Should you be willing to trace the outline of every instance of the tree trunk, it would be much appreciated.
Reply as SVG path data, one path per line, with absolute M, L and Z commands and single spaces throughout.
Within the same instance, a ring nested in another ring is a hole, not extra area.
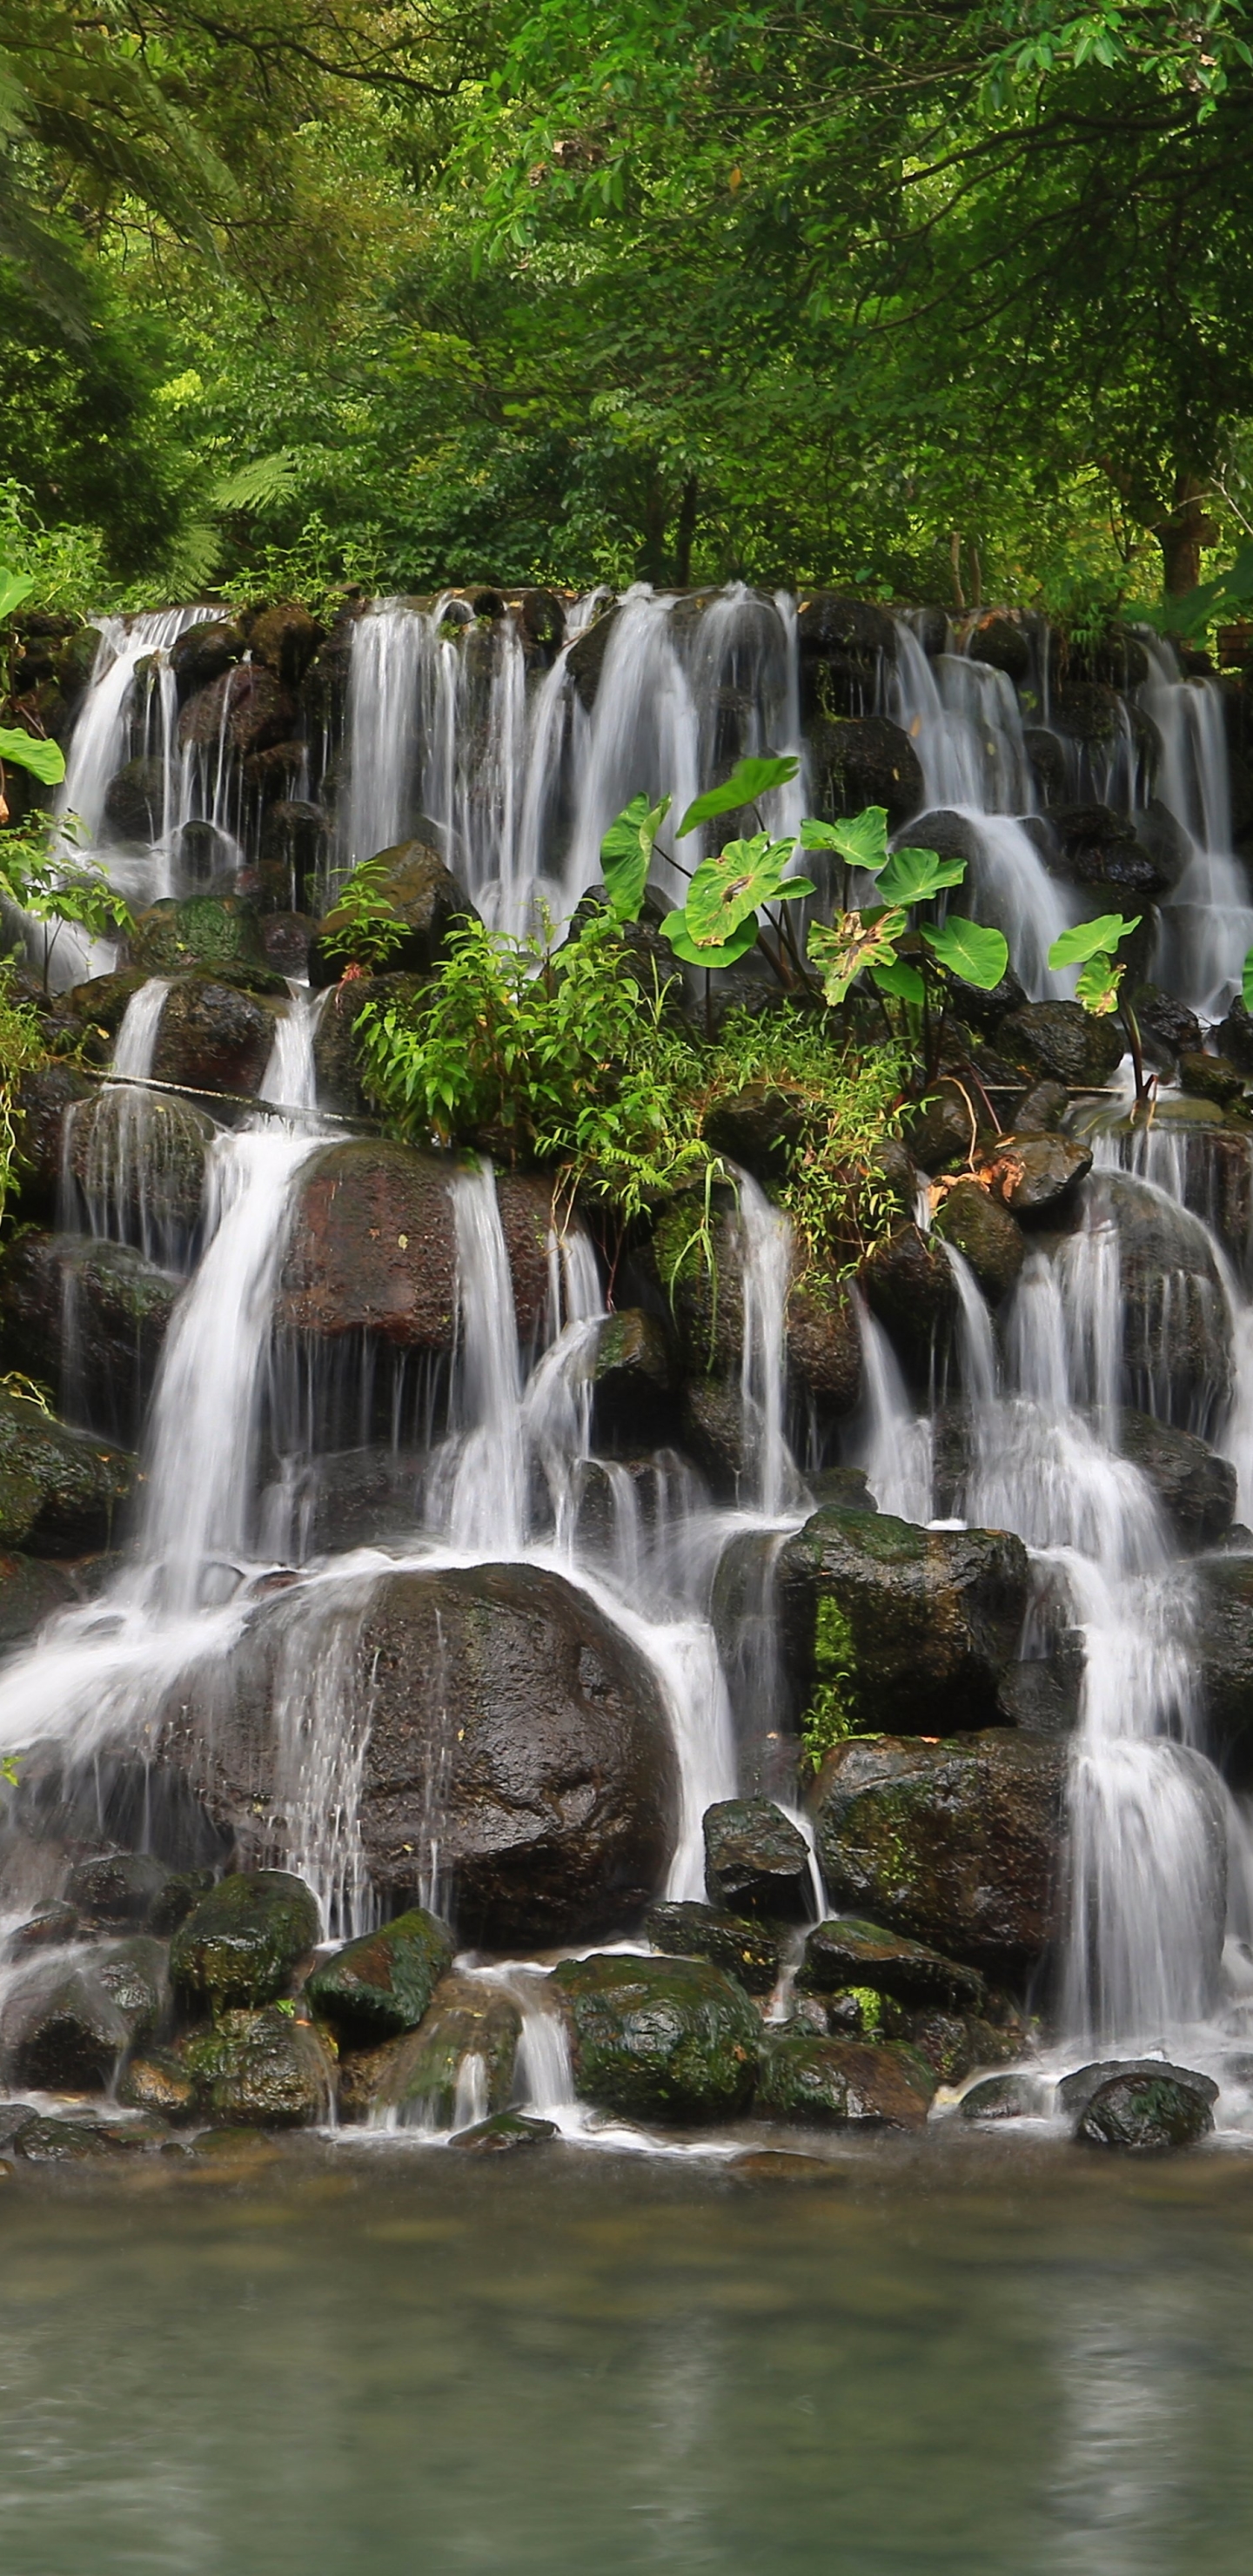
M 698 483 L 695 474 L 690 474 L 684 482 L 676 536 L 674 563 L 674 577 L 677 588 L 687 588 L 691 584 L 691 558 L 698 513 Z
M 665 541 L 667 513 L 661 476 L 654 465 L 649 471 L 644 494 L 642 540 L 638 561 L 638 576 L 658 589 L 664 585 L 667 577 L 667 555 Z
M 1180 596 L 1197 587 L 1201 579 L 1201 549 L 1216 542 L 1219 531 L 1204 509 L 1204 485 L 1191 472 L 1181 471 L 1175 477 L 1173 504 L 1169 516 L 1156 522 L 1153 531 L 1162 549 L 1165 593 L 1168 597 Z

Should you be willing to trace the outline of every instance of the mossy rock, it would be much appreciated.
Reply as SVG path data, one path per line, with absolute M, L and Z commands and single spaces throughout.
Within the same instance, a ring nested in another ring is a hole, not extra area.
M 179 2054 L 172 2050 L 146 2048 L 131 2059 L 116 2085 L 119 2105 L 176 2123 L 188 2122 L 198 2115 L 199 2103 L 195 2079 Z
M 213 2030 L 185 2041 L 180 2056 L 195 2085 L 197 2100 L 210 2118 L 231 2126 L 285 2127 L 313 2125 L 328 2117 L 333 2089 L 332 2063 L 314 2028 L 277 2003 L 255 2011 L 234 2010 L 223 2013 Z
M 667 1956 L 706 1960 L 737 1981 L 751 1995 L 771 1994 L 778 1980 L 782 1961 L 782 1937 L 772 1927 L 699 1902 L 662 1900 L 649 1909 L 642 1927 L 653 1948 Z
M 973 1969 L 951 1961 L 930 1946 L 852 1915 L 828 1919 L 809 1933 L 796 1985 L 801 1993 L 830 1993 L 846 1987 L 868 1987 L 914 2008 L 939 2003 L 951 2007 L 977 2007 L 986 1999 L 984 1981 Z
M 741 1988 L 706 1961 L 601 1955 L 563 1962 L 553 1973 L 552 1985 L 565 2010 L 572 2034 L 576 2088 L 581 2098 L 631 2119 L 694 2124 L 731 2118 L 748 2104 L 763 2040 L 759 2016 Z
M 249 967 L 270 973 L 259 922 L 250 905 L 237 896 L 198 895 L 182 899 L 162 898 L 138 916 L 129 940 L 130 963 L 149 976 L 172 976 L 187 968 Z
M 227 1876 L 195 1905 L 173 1938 L 170 1965 L 175 1986 L 193 2004 L 207 2005 L 216 2015 L 234 2007 L 265 2005 L 282 1994 L 296 1966 L 318 1940 L 319 1922 L 316 1900 L 302 1880 L 285 1871 L 265 1870 Z
M 0 1395 L 0 1544 L 24 1548 L 35 1556 L 71 1556 L 109 1545 L 134 1487 L 135 1461 L 131 1455 L 89 1434 L 69 1429 L 48 1415 L 33 1400 Z
M 521 2015 L 515 1999 L 498 1986 L 465 1976 L 446 1976 L 437 1988 L 422 2025 L 384 2051 L 371 2052 L 379 2073 L 370 2108 L 396 2112 L 402 2125 L 448 2130 L 455 2119 L 459 2086 L 473 2059 L 479 2062 L 481 2103 L 489 2116 L 504 2110 L 509 2104 L 521 2031 Z
M 1026 1240 L 1014 1217 L 974 1180 L 964 1180 L 947 1193 L 937 1213 L 933 1230 L 962 1254 L 987 1300 L 996 1305 L 1013 1287 L 1026 1255 Z
M 449 936 L 456 927 L 479 917 L 466 892 L 445 864 L 439 849 L 417 838 L 379 853 L 369 861 L 370 882 L 395 930 L 396 944 L 384 963 L 389 972 L 425 975 L 447 954 Z M 318 989 L 340 981 L 349 959 L 327 944 L 351 928 L 351 913 L 340 899 L 319 924 L 309 950 L 309 980 Z
M 455 1945 L 448 1927 L 422 1908 L 413 1908 L 377 1931 L 350 1942 L 332 1957 L 321 1962 L 307 1982 L 306 1996 L 312 2012 L 329 2022 L 347 2046 L 370 2046 L 418 2028 L 440 1979 L 451 1965 Z
M 560 2133 L 555 2123 L 513 2111 L 505 2111 L 496 2114 L 453 2136 L 449 2143 L 457 2151 L 477 2155 L 492 2155 L 530 2149 L 558 2138 Z
M 907 2130 L 923 2127 L 936 2086 L 932 2070 L 912 2048 L 895 2044 L 873 2045 L 793 2031 L 766 2035 L 754 2108 L 761 2116 L 800 2122 L 867 2122 Z
M 1028 1559 L 1020 1538 L 1003 1530 L 926 1530 L 887 1514 L 826 1508 L 813 1516 L 780 1552 L 777 1578 L 784 1648 L 802 1706 L 824 1679 L 823 1654 L 836 1659 L 843 1716 L 849 1731 L 938 1734 L 987 1724 L 999 1715 L 999 1680 L 1015 1657 L 1027 1604 Z
M 1167 2070 L 1116 2077 L 1096 2092 L 1080 2119 L 1076 2135 L 1086 2145 L 1132 2153 L 1160 2153 L 1196 2144 L 1215 2129 L 1212 2109 L 1202 2093 Z

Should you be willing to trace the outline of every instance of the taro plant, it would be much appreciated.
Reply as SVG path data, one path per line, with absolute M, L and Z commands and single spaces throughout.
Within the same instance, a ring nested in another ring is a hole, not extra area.
M 964 880 L 967 862 L 959 858 L 944 858 L 931 849 L 906 847 L 888 851 L 886 809 L 874 806 L 846 823 L 805 822 L 800 833 L 804 848 L 832 851 L 844 863 L 846 901 L 848 871 L 857 870 L 876 879 L 874 904 L 838 911 L 830 924 L 810 924 L 808 955 L 821 970 L 824 998 L 833 1005 L 843 1003 L 856 980 L 866 974 L 880 995 L 895 997 L 922 1011 L 929 1003 L 929 976 L 936 965 L 977 989 L 992 990 L 1003 979 L 1008 963 L 1008 945 L 1001 931 L 954 914 L 919 926 L 910 924 L 910 913 Z
M 1148 1099 L 1140 1028 L 1133 1008 L 1122 990 L 1126 961 L 1116 961 L 1115 951 L 1139 924 L 1141 916 L 1125 917 L 1120 914 L 1108 914 L 1074 926 L 1055 939 L 1048 953 L 1049 967 L 1057 971 L 1076 964 L 1081 968 L 1074 997 L 1092 1017 L 1108 1017 L 1117 1011 L 1125 1030 L 1132 1059 L 1137 1106 Z
M 658 851 L 658 834 L 673 803 L 668 795 L 652 807 L 641 793 L 613 821 L 601 845 L 602 870 L 611 908 L 621 922 L 638 920 L 654 855 L 662 855 L 689 883 L 684 904 L 667 914 L 661 929 L 682 962 L 711 971 L 733 965 L 759 945 L 785 986 L 809 981 L 783 907 L 816 891 L 810 879 L 784 876 L 796 848 L 792 838 L 776 839 L 766 829 L 731 841 L 691 871 L 669 851 Z M 765 756 L 740 760 L 724 783 L 696 798 L 687 808 L 673 836 L 676 841 L 725 814 L 760 808 L 760 799 L 795 778 L 799 764 L 792 756 Z M 768 939 L 758 916 L 764 911 Z

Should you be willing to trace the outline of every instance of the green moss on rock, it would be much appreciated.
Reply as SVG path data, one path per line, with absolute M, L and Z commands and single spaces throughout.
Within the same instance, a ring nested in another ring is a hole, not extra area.
M 375 1932 L 351 1942 L 316 1968 L 305 1989 L 312 2012 L 326 2019 L 348 2046 L 369 2046 L 417 2028 L 427 2010 L 438 1982 L 452 1963 L 454 1944 L 448 1927 L 422 1908 L 413 1908 Z
M 754 2084 L 762 2040 L 760 2017 L 740 1987 L 706 1961 L 600 1955 L 561 1963 L 552 1980 L 571 2028 L 576 2087 L 581 2097 L 629 2118 L 694 2123 L 725 2119 L 745 2107 Z
M 318 1939 L 318 1908 L 309 1888 L 299 1878 L 279 1870 L 229 1875 L 196 1904 L 174 1936 L 169 1960 L 175 1986 L 194 2004 L 207 2005 L 215 2015 L 233 2007 L 263 2005 L 278 1997 L 290 1982 L 293 1970 Z

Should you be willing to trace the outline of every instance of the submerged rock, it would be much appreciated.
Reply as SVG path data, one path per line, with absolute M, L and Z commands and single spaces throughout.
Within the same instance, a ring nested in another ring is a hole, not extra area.
M 264 2005 L 282 1994 L 294 1970 L 319 1937 L 318 1909 L 311 1891 L 298 1877 L 278 1869 L 228 1875 L 195 1905 L 173 1938 L 170 1962 L 174 1983 L 185 1997 L 218 2013 L 230 2007 Z
M 908 2131 L 925 2126 L 928 2108 L 936 2087 L 933 2072 L 912 2048 L 894 2045 L 873 2046 L 798 2032 L 765 2035 L 754 2108 L 763 2116 L 798 2121 L 868 2122 Z
M 828 1509 L 815 1514 L 780 1552 L 777 1587 L 785 1652 L 804 1702 L 811 1696 L 816 1674 L 819 1624 L 838 1621 L 843 1677 L 839 1685 L 846 1722 L 856 1731 L 934 1734 L 984 1725 L 997 1717 L 999 1679 L 1016 1654 L 1027 1603 L 1028 1567 L 1024 1544 L 1010 1532 L 925 1530 L 888 1515 Z
M 552 2140 L 561 2135 L 555 2123 L 518 2112 L 503 2111 L 454 2135 L 449 2142 L 452 2148 L 475 2155 L 499 2154 L 528 2149 Z
M 746 2106 L 755 2081 L 763 2034 L 758 2014 L 740 1987 L 704 1961 L 598 1955 L 564 1962 L 553 1972 L 552 1986 L 562 2003 L 571 2030 L 576 2088 L 581 2098 L 631 2119 L 700 2123 L 731 2117 Z
M 306 2000 L 314 2013 L 330 2023 L 347 2045 L 367 2046 L 416 2028 L 423 2018 L 439 1980 L 451 1964 L 454 1944 L 447 1927 L 420 1907 L 398 1916 L 380 1930 L 353 1941 L 317 1966 L 305 1985 Z
M 1212 2078 L 1156 2058 L 1140 2058 L 1131 2060 L 1107 2059 L 1093 2062 L 1069 2073 L 1057 2086 L 1057 2108 L 1070 2117 L 1080 2117 L 1098 2094 L 1112 2083 L 1145 2076 L 1164 2079 L 1192 2090 L 1210 2107 L 1218 2100 L 1219 2087 Z
M 762 1797 L 723 1802 L 707 1809 L 703 1820 L 706 1889 L 711 1905 L 735 1913 L 787 1921 L 804 1921 L 808 1915 L 812 1890 L 809 1847 L 804 1836 L 772 1802 Z
M 1180 2081 L 1174 2073 L 1166 2070 L 1118 2076 L 1101 2087 L 1091 2098 L 1078 2123 L 1076 2135 L 1081 2143 L 1133 2153 L 1162 2152 L 1195 2144 L 1214 2130 L 1213 2114 L 1203 2094 L 1190 2082 Z
M 698 1902 L 664 1900 L 650 1907 L 641 1928 L 654 1949 L 668 1955 L 706 1960 L 737 1980 L 751 1995 L 769 1994 L 777 1983 L 782 1959 L 782 1937 L 768 1926 Z
M 835 1900 L 1006 1981 L 1036 1963 L 1056 1934 L 1065 1824 L 1066 1751 L 1062 1742 L 1006 1729 L 933 1744 L 886 1736 L 872 1742 L 848 1741 L 827 1757 L 815 1789 L 818 1850 L 828 1890 Z

